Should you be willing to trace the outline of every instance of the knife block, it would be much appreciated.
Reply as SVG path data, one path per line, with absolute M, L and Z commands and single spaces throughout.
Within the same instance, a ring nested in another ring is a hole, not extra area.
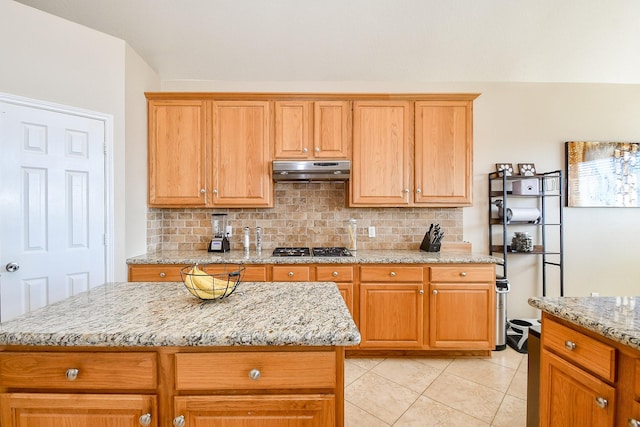
M 439 252 L 441 247 L 441 243 L 434 244 L 430 243 L 430 237 L 429 232 L 427 232 L 424 237 L 422 242 L 420 246 L 421 251 L 434 252 Z

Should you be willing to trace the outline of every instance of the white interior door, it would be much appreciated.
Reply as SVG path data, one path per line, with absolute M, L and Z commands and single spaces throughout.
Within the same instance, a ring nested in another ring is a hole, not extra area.
M 105 163 L 105 122 L 98 119 L 31 106 L 20 105 L 0 100 L 0 321 L 4 321 L 104 283 L 106 278 Z

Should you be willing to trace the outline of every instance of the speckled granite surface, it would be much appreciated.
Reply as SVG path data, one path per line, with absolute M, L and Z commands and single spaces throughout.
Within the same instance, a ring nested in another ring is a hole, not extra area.
M 536 297 L 528 299 L 529 305 L 548 313 L 599 334 L 605 337 L 640 350 L 640 309 L 636 304 L 636 300 L 640 301 L 640 297 Z
M 271 257 L 272 251 L 264 249 L 260 254 L 253 251 L 246 254 L 242 251 L 233 251 L 226 253 L 210 253 L 203 250 L 199 251 L 161 251 L 133 257 L 127 260 L 127 264 L 181 264 L 232 263 L 257 264 L 307 264 L 311 263 L 350 264 L 387 263 L 407 264 L 426 263 L 501 263 L 503 259 L 491 256 L 468 253 L 455 253 L 393 250 L 394 251 L 370 250 L 357 251 L 354 257 Z
M 324 282 L 257 283 L 251 282 L 241 283 L 234 294 L 224 300 L 204 302 L 190 295 L 181 282 L 143 283 L 124 282 L 103 285 L 0 325 L 0 345 L 103 346 L 271 346 L 295 345 L 314 346 L 346 346 L 359 344 L 360 335 L 335 284 Z

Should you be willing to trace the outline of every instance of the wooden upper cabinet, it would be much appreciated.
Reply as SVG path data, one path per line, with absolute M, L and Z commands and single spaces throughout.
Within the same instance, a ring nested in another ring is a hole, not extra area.
M 274 102 L 275 116 L 275 159 L 308 159 L 337 158 L 344 159 L 348 158 L 350 150 L 350 119 L 351 115 L 350 102 L 346 101 L 315 101 L 293 100 L 283 100 Z
M 384 101 L 354 101 L 352 169 L 350 183 L 350 206 L 405 206 L 410 204 L 409 188 L 412 162 L 411 156 L 412 138 L 412 104 L 408 101 Z
M 451 206 L 469 206 L 472 201 L 472 101 L 417 101 L 415 105 L 415 158 L 414 199 L 416 205 Z
M 212 160 L 213 166 L 212 189 L 212 206 L 237 207 L 271 207 L 273 203 L 273 183 L 271 179 L 271 121 L 269 101 L 213 101 L 212 106 Z
M 150 206 L 205 206 L 207 199 L 205 190 L 206 186 L 205 182 L 207 170 L 206 164 L 205 105 L 204 101 L 161 100 L 150 100 L 148 104 L 148 202 Z

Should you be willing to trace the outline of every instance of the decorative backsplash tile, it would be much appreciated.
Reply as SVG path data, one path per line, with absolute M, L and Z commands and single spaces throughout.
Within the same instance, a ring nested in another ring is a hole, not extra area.
M 227 213 L 227 223 L 233 227 L 233 235 L 230 239 L 232 249 L 242 249 L 242 228 L 248 226 L 251 230 L 251 248 L 255 248 L 255 227 L 260 226 L 263 231 L 263 249 L 272 249 L 278 246 L 347 246 L 347 225 L 349 218 L 357 219 L 358 235 L 358 249 L 417 249 L 431 223 L 439 223 L 445 233 L 445 241 L 463 242 L 463 217 L 462 208 L 347 208 L 345 200 L 346 194 L 345 183 L 329 182 L 324 183 L 275 183 L 275 208 L 244 209 L 150 208 L 147 215 L 147 250 L 151 252 L 159 250 L 193 250 L 206 249 L 212 236 L 211 213 Z M 376 237 L 368 238 L 368 226 L 376 226 Z

